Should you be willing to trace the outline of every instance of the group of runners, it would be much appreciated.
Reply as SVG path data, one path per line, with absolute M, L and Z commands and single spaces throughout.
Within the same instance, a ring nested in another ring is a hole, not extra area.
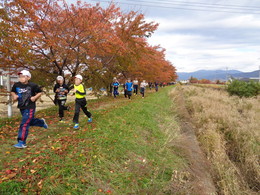
M 27 70 L 23 70 L 18 73 L 19 78 L 19 82 L 15 83 L 12 88 L 11 93 L 13 101 L 18 101 L 18 106 L 17 106 L 20 110 L 22 117 L 18 132 L 17 143 L 13 147 L 20 148 L 27 148 L 26 142 L 28 135 L 30 126 L 35 126 L 42 127 L 46 129 L 49 128 L 45 120 L 36 118 L 34 116 L 36 108 L 36 101 L 40 98 L 42 94 L 42 90 L 37 84 L 30 82 L 31 77 L 31 73 Z M 53 91 L 55 94 L 54 104 L 58 106 L 58 113 L 60 122 L 64 122 L 64 111 L 70 109 L 70 107 L 65 105 L 66 104 L 67 96 L 70 93 L 75 96 L 75 110 L 73 119 L 74 129 L 79 129 L 79 124 L 80 108 L 87 117 L 90 124 L 92 121 L 92 114 L 88 111 L 87 106 L 86 93 L 86 89 L 82 83 L 83 79 L 82 75 L 76 75 L 74 79 L 74 84 L 70 87 L 64 82 L 64 78 L 61 76 L 56 77 L 56 83 L 54 86 Z M 150 90 L 153 86 L 157 92 L 158 91 L 159 83 L 156 82 L 152 83 L 147 83 L 144 79 L 140 84 L 136 77 L 135 80 L 128 79 L 123 85 L 124 95 L 127 99 L 127 97 L 131 100 L 132 92 L 137 95 L 140 86 L 140 93 L 144 99 L 146 87 L 149 86 Z M 119 95 L 119 88 L 120 84 L 115 77 L 112 84 L 113 94 L 115 98 Z
M 159 83 L 157 82 L 153 82 L 155 83 L 149 82 L 147 84 L 146 80 L 143 80 L 139 86 L 139 82 L 137 78 L 133 79 L 135 80 L 127 79 L 125 82 L 122 86 L 123 86 L 123 90 L 125 98 L 131 99 L 132 94 L 137 95 L 138 95 L 138 91 L 140 87 L 140 93 L 142 96 L 143 99 L 145 96 L 145 92 L 147 85 L 151 89 L 154 87 L 157 93 L 159 87 Z M 118 80 L 115 77 L 111 85 L 112 89 L 111 92 L 115 99 L 118 95 L 119 97 L 119 88 L 120 84 Z
M 42 127 L 46 129 L 49 128 L 45 120 L 36 118 L 34 116 L 36 108 L 36 101 L 40 98 L 42 94 L 42 90 L 37 84 L 30 82 L 31 74 L 28 70 L 24 70 L 18 73 L 19 78 L 19 82 L 15 83 L 12 88 L 11 93 L 13 101 L 18 101 L 18 106 L 17 106 L 20 110 L 22 117 L 18 132 L 17 143 L 13 147 L 20 148 L 27 148 L 26 142 L 28 135 L 30 126 L 35 126 Z M 64 82 L 64 78 L 61 76 L 56 77 L 56 83 L 53 90 L 55 94 L 55 98 L 54 102 L 59 108 L 59 121 L 62 122 L 64 121 L 64 110 L 69 110 L 69 106 L 65 106 L 66 101 L 68 93 L 71 92 L 71 95 L 75 95 L 75 110 L 73 120 L 74 125 L 73 128 L 78 129 L 79 127 L 79 119 L 80 109 L 82 109 L 85 114 L 88 118 L 88 122 L 91 123 L 92 121 L 92 116 L 87 107 L 86 94 L 86 90 L 83 84 L 82 85 L 83 77 L 80 75 L 76 75 L 74 79 L 74 85 L 69 88 Z

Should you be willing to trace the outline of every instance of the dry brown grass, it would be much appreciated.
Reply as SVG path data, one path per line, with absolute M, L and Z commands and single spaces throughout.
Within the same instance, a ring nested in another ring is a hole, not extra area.
M 248 98 L 241 99 L 237 97 L 230 97 L 225 91 L 221 91 L 208 88 L 203 88 L 192 86 L 183 86 L 181 89 L 184 93 L 186 105 L 188 110 L 191 114 L 197 129 L 197 133 L 198 139 L 203 149 L 211 163 L 214 173 L 214 180 L 220 194 L 252 194 L 257 193 L 260 189 L 259 145 L 260 137 L 260 97 L 256 98 Z

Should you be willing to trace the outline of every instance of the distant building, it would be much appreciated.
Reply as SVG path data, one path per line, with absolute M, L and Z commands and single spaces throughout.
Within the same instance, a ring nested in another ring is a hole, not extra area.
M 182 81 L 178 81 L 182 84 L 187 84 L 191 82 L 188 80 L 180 80 Z
M 232 83 L 233 80 L 237 80 L 247 82 L 253 81 L 254 82 L 260 82 L 259 78 L 257 77 L 243 78 L 242 77 L 236 78 L 232 77 L 229 79 Z
M 251 80 L 249 81 L 260 82 L 260 78 L 258 77 L 253 77 L 249 78 Z

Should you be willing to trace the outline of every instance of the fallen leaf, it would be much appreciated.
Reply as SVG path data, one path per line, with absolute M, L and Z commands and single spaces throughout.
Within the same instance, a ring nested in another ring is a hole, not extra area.
M 34 170 L 31 169 L 30 172 L 33 174 L 38 171 Z
M 37 185 L 41 190 L 42 188 L 42 184 L 43 180 L 39 180 L 41 181 L 37 183 Z

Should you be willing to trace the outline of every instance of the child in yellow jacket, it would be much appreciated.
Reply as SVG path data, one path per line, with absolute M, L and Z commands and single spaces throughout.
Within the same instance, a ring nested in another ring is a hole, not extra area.
M 74 127 L 75 129 L 79 128 L 79 120 L 80 108 L 82 109 L 85 114 L 88 118 L 88 122 L 92 122 L 92 115 L 87 109 L 86 92 L 85 88 L 82 83 L 83 77 L 80 75 L 76 75 L 75 78 L 74 90 L 75 98 L 75 111 L 73 119 L 73 123 L 75 123 Z

